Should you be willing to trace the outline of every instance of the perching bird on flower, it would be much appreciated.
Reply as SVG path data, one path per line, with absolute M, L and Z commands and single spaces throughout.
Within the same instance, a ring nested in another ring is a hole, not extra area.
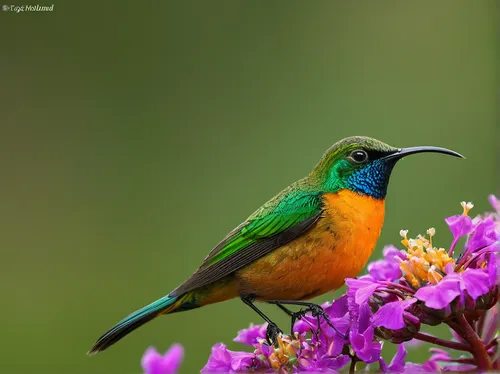
M 374 139 L 366 137 L 349 137 L 334 144 L 324 155 L 308 176 L 292 184 L 263 205 L 246 220 L 232 231 L 210 252 L 196 272 L 182 284 L 167 295 L 135 312 L 119 322 L 101 337 L 91 349 L 90 354 L 104 350 L 138 327 L 160 315 L 188 310 L 238 297 L 268 322 L 267 337 L 272 343 L 281 330 L 253 304 L 256 300 L 277 305 L 292 316 L 292 321 L 303 316 L 306 311 L 311 311 L 313 315 L 326 317 L 320 306 L 303 301 L 343 286 L 344 278 L 356 276 L 367 262 L 378 240 L 384 220 L 384 207 L 389 179 L 395 163 L 407 155 L 423 152 L 432 152 L 464 157 L 455 152 L 444 148 L 426 146 L 406 148 L 396 148 Z M 290 311 L 283 305 L 300 305 L 306 308 L 296 313 Z

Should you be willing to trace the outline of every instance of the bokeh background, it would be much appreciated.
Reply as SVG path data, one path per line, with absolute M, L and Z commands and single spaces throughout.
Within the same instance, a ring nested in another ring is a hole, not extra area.
M 487 195 L 498 190 L 497 50 L 498 46 L 496 1 L 385 1 L 196 1 L 116 3 L 96 2 L 57 2 L 52 13 L 0 13 L 2 41 L 0 91 L 1 120 L 0 149 L 0 290 L 0 371 L 7 373 L 140 373 L 140 356 L 150 344 L 163 351 L 176 341 L 187 348 L 182 373 L 192 373 L 204 366 L 212 344 L 222 341 L 237 349 L 231 341 L 238 330 L 260 319 L 238 300 L 161 318 L 149 323 L 103 354 L 88 358 L 85 354 L 98 336 L 131 311 L 167 293 L 190 275 L 208 252 L 227 233 L 275 193 L 308 172 L 331 143 L 350 135 L 370 135 L 396 146 L 433 145 L 448 147 L 467 155 L 466 160 L 428 154 L 407 158 L 396 167 L 389 190 L 386 224 L 372 260 L 380 256 L 384 244 L 400 242 L 399 230 L 405 228 L 415 235 L 434 225 L 438 243 L 446 247 L 451 237 L 442 218 L 460 212 L 460 200 L 474 201 L 476 214 L 488 208 Z M 288 319 L 276 308 L 261 306 L 276 321 L 288 327 Z M 410 352 L 414 362 L 423 359 L 426 347 Z M 320 302 L 332 299 L 333 293 L 316 299 Z

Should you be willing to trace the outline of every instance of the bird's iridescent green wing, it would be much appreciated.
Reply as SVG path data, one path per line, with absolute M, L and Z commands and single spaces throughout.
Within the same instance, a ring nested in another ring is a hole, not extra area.
M 321 193 L 317 192 L 300 191 L 290 188 L 268 202 L 234 230 L 210 252 L 198 270 L 185 282 L 169 295 L 176 296 L 196 288 L 205 286 L 222 278 L 247 265 L 283 245 L 298 237 L 311 228 L 320 216 L 322 211 Z

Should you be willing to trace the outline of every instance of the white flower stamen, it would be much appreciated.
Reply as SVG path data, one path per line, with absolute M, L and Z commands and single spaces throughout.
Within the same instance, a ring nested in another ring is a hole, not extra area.
M 467 202 L 463 201 L 460 203 L 463 209 L 463 215 L 466 216 L 467 216 L 469 212 L 473 207 L 474 206 L 472 202 Z

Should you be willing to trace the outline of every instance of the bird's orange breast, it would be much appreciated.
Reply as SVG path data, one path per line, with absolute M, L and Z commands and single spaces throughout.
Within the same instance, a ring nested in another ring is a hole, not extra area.
M 365 196 L 343 189 L 340 193 L 325 194 L 323 204 L 323 215 L 307 233 L 274 251 L 237 272 L 237 278 L 240 284 L 240 292 L 256 294 L 259 299 L 292 300 L 307 299 L 338 288 L 344 283 L 345 278 L 357 276 L 367 262 L 374 249 L 382 228 L 384 217 L 384 201 Z
M 331 245 L 335 248 L 332 252 L 337 260 L 340 256 L 339 264 L 334 265 L 335 270 L 342 276 L 342 283 L 344 278 L 357 276 L 367 262 L 373 251 L 379 238 L 384 221 L 385 207 L 385 201 L 366 196 L 361 195 L 347 190 L 343 190 L 337 194 L 327 194 L 325 197 L 325 218 L 332 223 L 338 233 L 338 237 L 332 241 Z

